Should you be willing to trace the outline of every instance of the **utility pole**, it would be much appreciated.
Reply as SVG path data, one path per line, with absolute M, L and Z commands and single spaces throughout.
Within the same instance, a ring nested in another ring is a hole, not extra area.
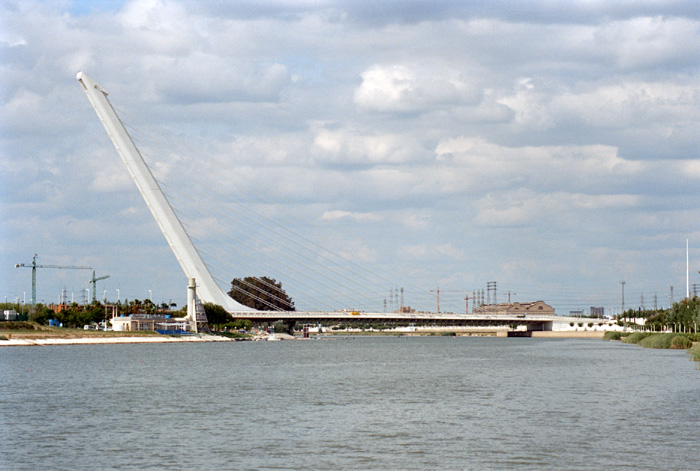
M 624 287 L 626 282 L 625 281 L 621 281 L 622 291 L 622 295 L 621 310 L 621 314 L 624 315 Z
M 654 293 L 654 310 L 656 311 L 658 309 L 657 306 L 657 293 Z
M 689 274 L 689 250 L 688 239 L 686 239 L 686 299 L 690 297 L 690 293 Z
M 437 286 L 437 290 L 430 290 L 430 292 L 436 292 L 437 294 L 437 314 L 441 313 L 440 312 L 440 288 L 438 287 Z
M 431 290 L 431 292 L 436 292 L 437 294 L 437 312 L 439 315 L 440 311 L 440 293 L 441 291 L 439 287 L 435 291 Z M 442 290 L 443 293 L 462 293 L 465 291 L 463 290 Z

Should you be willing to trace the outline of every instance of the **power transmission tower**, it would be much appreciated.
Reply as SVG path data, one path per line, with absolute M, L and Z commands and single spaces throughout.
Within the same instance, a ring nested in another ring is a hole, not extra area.
M 496 280 L 491 282 L 487 282 L 488 303 L 491 304 L 491 299 L 493 300 L 493 304 L 497 304 L 497 298 L 496 294 L 497 290 L 497 284 Z M 491 292 L 493 292 L 493 297 L 491 297 Z

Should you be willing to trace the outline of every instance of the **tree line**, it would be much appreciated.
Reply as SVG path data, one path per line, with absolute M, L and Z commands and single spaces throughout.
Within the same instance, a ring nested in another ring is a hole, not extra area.
M 645 326 L 652 330 L 671 330 L 675 332 L 697 332 L 700 325 L 700 297 L 694 296 L 674 303 L 669 309 L 652 310 L 630 309 L 626 311 L 618 317 L 620 319 L 645 318 Z

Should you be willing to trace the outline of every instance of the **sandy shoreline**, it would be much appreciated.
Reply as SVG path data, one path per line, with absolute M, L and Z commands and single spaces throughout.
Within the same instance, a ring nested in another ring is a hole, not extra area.
M 179 337 L 167 336 L 133 336 L 135 337 L 123 336 L 95 337 L 97 336 L 69 338 L 14 338 L 6 340 L 0 340 L 0 347 L 25 346 L 69 345 L 119 344 L 142 343 L 156 343 L 209 342 L 227 342 L 234 341 L 234 339 L 224 337 L 207 335 L 192 335 Z

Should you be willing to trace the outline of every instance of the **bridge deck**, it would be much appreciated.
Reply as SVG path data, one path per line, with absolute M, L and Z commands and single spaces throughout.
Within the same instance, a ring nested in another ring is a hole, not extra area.
M 521 325 L 534 324 L 542 324 L 554 321 L 565 321 L 569 319 L 550 315 L 474 315 L 442 314 L 432 313 L 360 312 L 356 313 L 343 311 L 337 312 L 282 311 L 241 311 L 230 313 L 235 318 L 239 318 L 260 321 L 283 320 L 293 320 L 313 323 L 314 322 L 334 321 L 377 322 L 423 323 L 427 322 L 443 324 L 466 325 L 506 325 L 516 323 Z

